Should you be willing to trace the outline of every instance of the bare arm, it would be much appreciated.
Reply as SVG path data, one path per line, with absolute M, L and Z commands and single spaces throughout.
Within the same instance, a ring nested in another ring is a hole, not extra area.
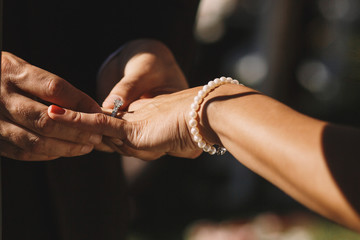
M 252 93 L 242 87 L 235 88 L 228 84 L 211 93 L 205 104 L 207 108 L 203 110 L 203 118 L 208 125 L 216 134 L 209 137 L 218 138 L 238 160 L 254 171 L 279 187 L 303 204 L 321 214 L 360 232 L 360 219 L 357 211 L 360 207 L 359 190 L 359 176 L 356 170 L 360 169 L 360 154 L 360 149 L 356 146 L 360 141 L 360 130 L 337 126 L 305 116 L 274 100 L 261 94 Z
M 219 86 L 207 96 L 201 105 L 200 114 L 200 132 L 208 142 L 222 144 L 241 162 L 254 171 L 282 189 L 294 198 L 311 209 L 337 222 L 360 232 L 359 207 L 359 179 L 358 175 L 360 151 L 355 144 L 360 142 L 360 130 L 333 125 L 308 117 L 297 112 L 279 102 L 251 89 L 241 86 L 228 85 Z M 118 152 L 125 155 L 130 155 L 149 160 L 154 159 L 166 153 L 182 157 L 195 157 L 199 155 L 199 149 L 191 138 L 190 129 L 188 125 L 190 105 L 200 88 L 194 88 L 175 93 L 158 96 L 152 99 L 142 99 L 131 104 L 128 112 L 118 114 L 123 120 L 105 116 L 86 114 L 68 110 L 62 115 L 53 114 L 50 107 L 49 112 L 50 117 L 57 121 L 72 122 L 80 128 L 95 128 L 100 132 L 111 137 L 120 138 L 123 144 L 118 145 Z

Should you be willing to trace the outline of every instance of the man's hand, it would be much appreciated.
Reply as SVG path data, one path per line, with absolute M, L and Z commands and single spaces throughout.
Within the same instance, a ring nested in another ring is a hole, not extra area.
M 2 52 L 1 79 L 0 110 L 0 155 L 11 158 L 21 160 L 49 160 L 64 156 L 73 156 L 82 155 L 92 151 L 94 145 L 100 143 L 102 138 L 100 134 L 95 134 L 89 131 L 83 131 L 65 124 L 53 121 L 47 114 L 47 102 L 55 104 L 71 109 L 84 112 L 100 112 L 101 109 L 96 102 L 84 93 L 74 87 L 66 81 L 55 75 L 32 65 L 17 57 L 7 52 Z

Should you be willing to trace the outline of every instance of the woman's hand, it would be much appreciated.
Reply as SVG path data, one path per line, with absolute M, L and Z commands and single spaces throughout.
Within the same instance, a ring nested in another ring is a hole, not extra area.
M 197 94 L 198 88 L 193 88 L 171 94 L 166 94 L 150 99 L 141 99 L 129 105 L 128 112 L 122 112 L 118 113 L 119 119 L 102 114 L 89 114 L 67 110 L 62 114 L 52 113 L 49 107 L 49 116 L 53 119 L 60 122 L 67 123 L 84 130 L 97 129 L 98 133 L 101 133 L 108 137 L 121 140 L 116 143 L 115 150 L 124 155 L 134 156 L 144 160 L 151 160 L 156 159 L 165 154 L 167 154 L 179 157 L 194 158 L 200 155 L 202 151 L 198 147 L 192 140 L 188 123 L 189 118 L 188 113 L 194 96 Z
M 122 48 L 111 56 L 104 64 L 100 71 L 98 79 L 98 95 L 101 100 L 105 99 L 102 106 L 107 109 L 113 109 L 114 100 L 120 98 L 124 103 L 121 109 L 125 109 L 129 104 L 138 99 L 143 98 L 148 98 L 167 93 L 171 93 L 188 88 L 188 84 L 184 75 L 170 50 L 162 43 L 156 40 L 146 39 L 142 39 L 133 41 L 127 44 Z
M 146 39 L 142 39 L 130 42 L 112 55 L 109 58 L 103 65 L 99 73 L 97 91 L 100 101 L 104 101 L 102 105 L 105 111 L 110 111 L 114 106 L 114 100 L 121 99 L 124 104 L 120 109 L 126 109 L 132 102 L 141 98 L 148 98 L 167 93 L 171 93 L 188 88 L 188 84 L 184 75 L 170 50 L 162 43 L 156 40 Z M 115 151 L 114 145 L 117 140 L 110 140 L 105 137 L 102 144 L 96 146 L 97 150 L 106 151 Z
M 34 66 L 15 56 L 6 52 L 2 52 L 1 79 L 0 110 L 0 155 L 11 158 L 21 160 L 48 160 L 57 158 L 61 156 L 74 156 L 86 154 L 92 150 L 94 145 L 101 142 L 101 135 L 92 133 L 91 131 L 82 131 L 78 129 L 52 120 L 47 113 L 47 105 L 43 104 L 47 102 L 55 104 L 71 109 L 87 112 L 100 112 L 101 109 L 94 100 L 59 77 L 46 71 Z

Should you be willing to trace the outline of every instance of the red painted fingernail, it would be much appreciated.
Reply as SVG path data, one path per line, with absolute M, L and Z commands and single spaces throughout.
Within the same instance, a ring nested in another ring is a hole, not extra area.
M 63 114 L 65 113 L 65 109 L 64 109 L 60 107 L 55 105 L 51 105 L 50 110 L 51 113 L 58 114 Z

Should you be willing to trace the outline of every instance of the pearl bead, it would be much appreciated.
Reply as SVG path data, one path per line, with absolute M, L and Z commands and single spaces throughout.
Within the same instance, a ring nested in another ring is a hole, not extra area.
M 206 94 L 207 93 L 203 90 L 201 90 L 198 92 L 198 96 L 201 98 L 203 98 Z
M 197 116 L 197 115 L 196 111 L 193 110 L 189 112 L 189 116 L 192 118 L 196 118 Z
M 210 155 L 214 155 L 216 152 L 216 148 L 212 146 L 209 152 Z
M 222 82 L 219 78 L 215 78 L 217 79 L 214 79 L 214 83 L 217 85 L 218 85 Z
M 191 105 L 191 110 L 188 115 L 192 118 L 189 120 L 189 124 L 191 128 L 190 131 L 192 135 L 193 140 L 197 143 L 198 147 L 203 149 L 203 151 L 208 152 L 209 152 L 209 154 L 213 155 L 218 152 L 222 154 L 226 151 L 226 149 L 222 147 L 216 148 L 207 143 L 202 137 L 197 126 L 198 124 L 197 120 L 196 119 L 198 116 L 198 110 L 200 109 L 200 105 L 209 92 L 221 85 L 228 83 L 234 84 L 238 84 L 240 83 L 236 80 L 231 79 L 233 78 L 220 77 L 222 78 L 216 78 L 212 81 L 209 81 L 208 84 L 203 86 L 202 90 L 200 90 L 194 98 L 194 102 Z
M 204 85 L 203 90 L 204 91 L 207 93 L 212 89 L 208 86 L 210 85 Z
M 198 133 L 194 135 L 193 136 L 193 140 L 196 142 L 200 142 L 202 140 L 202 136 Z
M 211 146 L 208 144 L 206 144 L 203 148 L 203 149 L 205 152 L 209 152 L 211 150 Z
M 238 80 L 232 80 L 231 83 L 234 84 L 239 85 L 239 84 Z
M 195 111 L 197 111 L 199 108 L 200 107 L 199 104 L 193 103 L 191 105 L 191 109 Z
M 195 96 L 194 99 L 194 103 L 200 104 L 202 102 L 202 98 L 198 96 Z
M 199 133 L 199 129 L 196 127 L 192 127 L 191 130 L 190 129 L 192 135 L 198 134 Z
M 198 147 L 201 148 L 205 147 L 206 143 L 204 140 L 202 140 L 198 142 Z
M 189 125 L 192 127 L 196 127 L 198 123 L 197 122 L 196 120 L 192 118 L 189 122 Z

